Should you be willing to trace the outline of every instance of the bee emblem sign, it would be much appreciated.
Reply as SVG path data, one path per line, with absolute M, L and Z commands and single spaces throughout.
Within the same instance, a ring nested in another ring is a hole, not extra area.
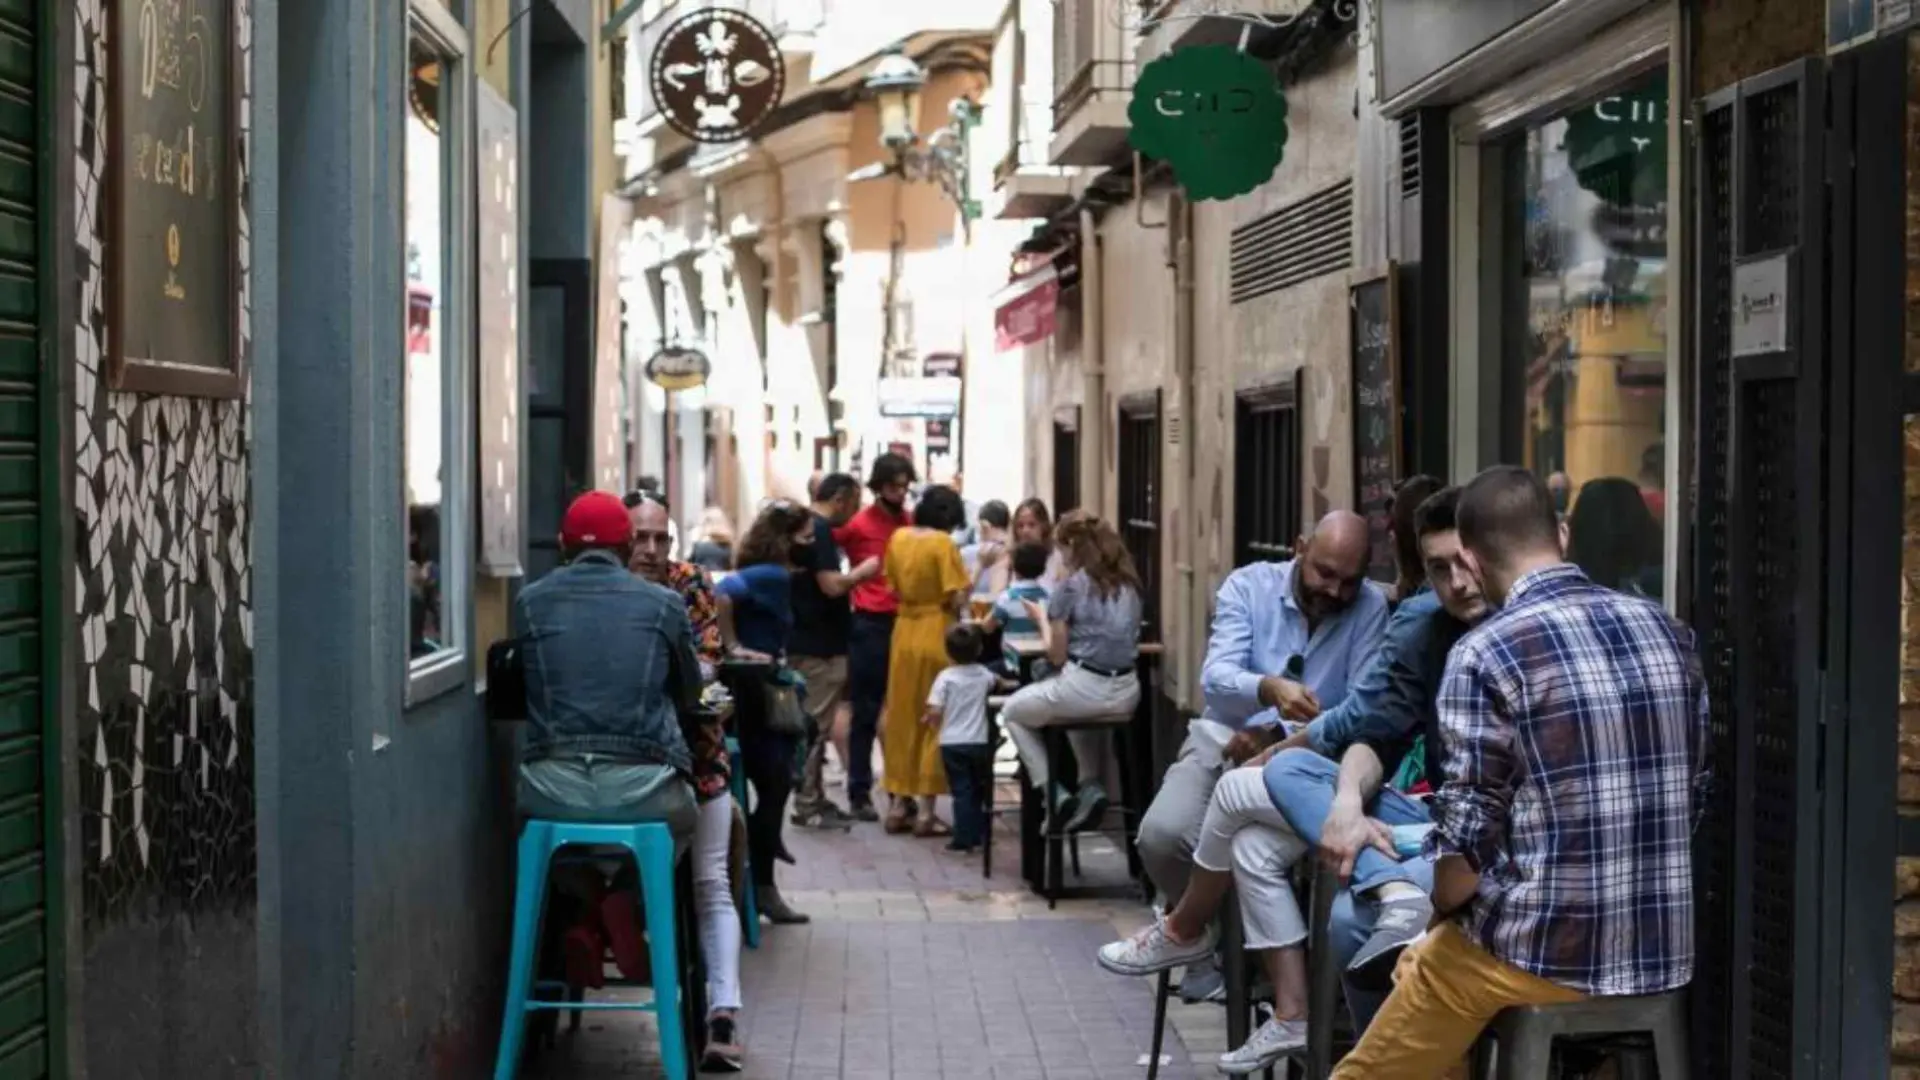
M 660 37 L 650 61 L 650 81 L 655 105 L 669 126 L 689 139 L 706 143 L 725 143 L 748 137 L 779 106 L 784 90 L 784 61 L 772 33 L 760 22 L 738 10 L 711 8 L 693 12 L 672 23 Z

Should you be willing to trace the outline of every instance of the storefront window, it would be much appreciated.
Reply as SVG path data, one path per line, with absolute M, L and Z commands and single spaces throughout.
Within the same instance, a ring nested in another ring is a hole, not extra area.
M 464 405 L 468 381 L 463 375 L 470 336 L 462 331 L 472 311 L 464 301 L 470 244 L 464 243 L 468 185 L 462 182 L 467 145 L 460 137 L 463 100 L 455 75 L 462 69 L 459 27 L 438 3 L 423 0 L 415 5 L 409 38 L 402 173 L 404 200 L 405 347 L 401 419 L 403 438 L 402 480 L 405 503 L 408 653 L 414 676 L 408 687 L 417 698 L 423 676 L 439 676 L 428 693 L 466 673 L 459 661 L 464 627 L 469 545 L 461 528 L 470 504 L 462 479 L 466 474 Z
M 1569 556 L 1600 584 L 1662 598 L 1664 517 L 1667 507 L 1665 444 L 1668 369 L 1666 360 L 1667 92 L 1663 73 L 1512 137 L 1501 146 L 1502 286 L 1500 413 L 1503 457 L 1539 472 L 1561 503 L 1569 531 Z

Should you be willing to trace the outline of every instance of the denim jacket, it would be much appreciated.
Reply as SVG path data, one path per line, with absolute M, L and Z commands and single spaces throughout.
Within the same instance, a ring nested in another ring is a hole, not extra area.
M 1381 646 L 1368 666 L 1351 685 L 1346 697 L 1307 726 L 1309 744 L 1323 755 L 1337 759 L 1351 743 L 1362 742 L 1375 746 L 1389 770 L 1415 737 L 1424 733 L 1434 717 L 1437 694 L 1449 652 L 1467 628 L 1444 609 L 1432 589 L 1425 587 L 1399 604 L 1388 623 Z
M 631 574 L 610 552 L 589 551 L 523 589 L 515 602 L 525 666 L 530 731 L 525 755 L 531 760 L 561 754 L 614 754 L 667 765 L 691 775 L 692 763 L 678 711 L 698 704 L 700 677 L 689 617 L 680 596 Z

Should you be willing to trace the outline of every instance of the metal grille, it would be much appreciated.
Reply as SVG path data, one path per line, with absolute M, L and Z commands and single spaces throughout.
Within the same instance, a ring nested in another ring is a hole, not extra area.
M 1350 267 L 1352 257 L 1353 183 L 1350 177 L 1234 229 L 1230 240 L 1230 275 L 1231 301 L 1236 304 Z
M 1801 126 L 1798 84 L 1788 84 L 1756 94 L 1747 99 L 1748 123 L 1747 136 L 1752 174 L 1743 188 L 1745 253 L 1757 253 L 1783 248 L 1800 241 L 1801 180 L 1799 173 Z
M 1798 433 L 1797 380 L 1780 379 L 1749 387 L 1735 444 L 1744 459 L 1736 471 L 1755 510 L 1749 533 L 1738 540 L 1749 545 L 1754 579 L 1737 585 L 1754 590 L 1752 610 L 1760 617 L 1751 632 L 1752 655 L 1741 654 L 1736 662 L 1752 665 L 1753 715 L 1743 719 L 1753 746 L 1754 878 L 1752 918 L 1752 1077 L 1793 1076 L 1797 806 L 1800 713 L 1795 652 L 1800 573 L 1796 540 L 1801 514 L 1819 514 L 1818 492 L 1797 492 L 1796 461 L 1803 449 Z M 1747 98 L 1747 167 L 1740 186 L 1746 252 L 1760 252 L 1792 246 L 1802 240 L 1800 163 L 1803 137 L 1799 84 L 1790 82 Z
M 1742 495 L 1754 508 L 1748 537 L 1753 573 L 1751 610 L 1758 618 L 1750 633 L 1751 652 L 1743 652 L 1738 662 L 1751 665 L 1753 712 L 1746 720 L 1753 746 L 1754 869 L 1752 994 L 1753 1012 L 1751 1076 L 1787 1078 L 1793 1076 L 1793 997 L 1796 773 L 1799 717 L 1796 642 L 1799 571 L 1797 536 L 1803 507 L 1797 491 L 1797 382 L 1788 378 L 1746 383 L 1737 445 L 1743 448 Z
M 1421 192 L 1420 123 L 1418 113 L 1401 118 L 1399 129 L 1400 168 L 1399 173 L 1402 198 L 1416 198 Z
M 1120 410 L 1117 435 L 1118 469 L 1118 499 L 1120 530 L 1143 586 L 1143 640 L 1159 640 L 1160 502 L 1160 409 L 1157 394 L 1143 402 Z
M 1077 405 L 1069 415 L 1056 417 L 1053 423 L 1053 479 L 1052 502 L 1056 518 L 1079 507 L 1080 440 Z
M 1712 766 L 1717 785 L 1698 832 L 1694 852 L 1696 881 L 1697 963 L 1695 1002 L 1704 1022 L 1696 1025 L 1695 1053 L 1705 1075 L 1730 1076 L 1726 1003 L 1730 1001 L 1734 829 L 1731 793 L 1736 760 L 1733 733 L 1733 678 L 1729 576 L 1727 447 L 1729 435 L 1734 110 L 1730 104 L 1702 115 L 1701 138 L 1700 274 L 1697 454 L 1695 543 L 1701 566 L 1695 577 L 1699 590 L 1691 613 L 1705 667 L 1711 710 Z
M 1236 397 L 1234 471 L 1235 568 L 1256 562 L 1282 560 L 1291 557 L 1293 543 L 1301 531 L 1302 446 L 1298 404 L 1298 375 L 1294 380 L 1280 387 L 1242 393 Z

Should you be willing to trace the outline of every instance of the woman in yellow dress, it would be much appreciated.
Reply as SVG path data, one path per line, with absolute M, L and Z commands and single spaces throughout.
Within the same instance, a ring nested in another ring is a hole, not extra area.
M 964 503 L 952 488 L 936 485 L 926 488 L 913 511 L 913 525 L 894 532 L 885 551 L 885 575 L 901 601 L 892 636 L 882 732 L 885 789 L 892 798 L 884 827 L 889 834 L 912 830 L 917 837 L 946 836 L 951 831 L 935 814 L 935 797 L 948 791 L 940 756 L 938 729 L 922 723 L 927 699 L 937 675 L 948 665 L 943 637 L 963 609 L 972 584 L 951 533 L 965 521 Z M 908 823 L 916 803 L 919 820 Z

